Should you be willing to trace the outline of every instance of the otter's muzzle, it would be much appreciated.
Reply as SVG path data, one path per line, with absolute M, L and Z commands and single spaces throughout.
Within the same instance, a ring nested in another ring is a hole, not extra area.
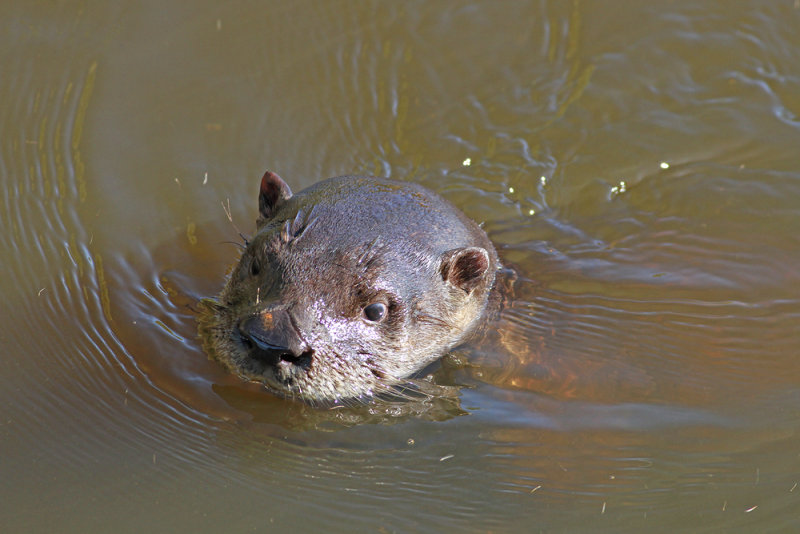
M 270 366 L 277 367 L 282 364 L 292 364 L 307 370 L 311 363 L 313 351 L 306 349 L 295 331 L 287 312 L 282 311 L 264 312 L 258 315 L 249 317 L 240 322 L 238 326 L 238 333 L 243 344 L 248 352 L 249 356 Z

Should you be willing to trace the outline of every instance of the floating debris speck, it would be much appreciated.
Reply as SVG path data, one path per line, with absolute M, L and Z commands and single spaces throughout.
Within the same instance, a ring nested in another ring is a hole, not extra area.
M 509 194 L 513 194 L 515 190 L 514 189 L 513 187 L 509 187 L 508 190 Z
M 669 163 L 665 162 L 661 162 L 660 164 L 660 168 L 665 170 L 669 168 L 670 167 Z
M 470 166 L 471 164 L 471 158 L 467 158 L 463 160 L 462 165 L 465 166 Z
M 545 186 L 547 181 L 547 179 L 544 175 L 540 177 L 540 182 L 542 186 Z

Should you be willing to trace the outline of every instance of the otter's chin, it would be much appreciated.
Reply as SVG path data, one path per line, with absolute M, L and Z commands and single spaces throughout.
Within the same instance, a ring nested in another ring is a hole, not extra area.
M 374 397 L 376 392 L 387 388 L 365 370 L 345 374 L 333 372 L 327 367 L 321 370 L 304 362 L 295 363 L 284 360 L 279 360 L 249 351 L 240 351 L 241 358 L 236 362 L 226 361 L 229 368 L 245 380 L 260 383 L 271 393 L 284 398 L 297 399 L 316 405 L 334 405 L 346 400 L 350 402 L 366 401 Z M 365 374 L 372 376 L 371 381 L 365 378 Z

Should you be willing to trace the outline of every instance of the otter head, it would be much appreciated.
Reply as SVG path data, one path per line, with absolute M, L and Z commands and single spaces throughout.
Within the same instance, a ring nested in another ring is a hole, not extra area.
M 296 195 L 278 175 L 268 171 L 261 180 L 257 232 L 248 244 L 214 307 L 213 317 L 203 329 L 210 354 L 245 379 L 261 382 L 272 392 L 314 403 L 366 397 L 385 392 L 445 353 L 470 335 L 482 316 L 498 265 L 496 253 L 482 230 L 443 199 L 419 185 L 364 177 L 331 178 Z

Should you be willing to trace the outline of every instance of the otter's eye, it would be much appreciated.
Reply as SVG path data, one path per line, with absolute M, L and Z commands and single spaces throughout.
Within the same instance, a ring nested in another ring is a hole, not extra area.
M 250 274 L 255 277 L 256 275 L 257 277 L 260 272 L 260 266 L 257 260 L 253 259 L 251 262 L 250 267 Z
M 375 302 L 365 307 L 363 311 L 365 316 L 368 321 L 373 322 L 380 322 L 386 315 L 387 307 L 384 303 L 380 302 Z

